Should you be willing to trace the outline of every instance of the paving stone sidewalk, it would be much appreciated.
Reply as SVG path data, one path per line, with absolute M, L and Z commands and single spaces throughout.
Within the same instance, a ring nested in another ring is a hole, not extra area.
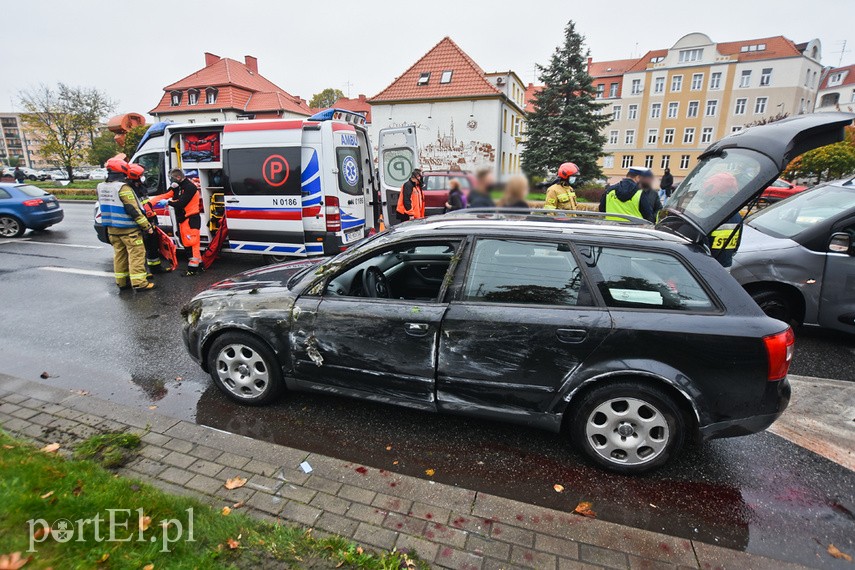
M 414 550 L 435 567 L 467 570 L 522 568 L 569 570 L 598 568 L 633 569 L 699 568 L 780 569 L 802 567 L 715 546 L 526 504 L 500 497 L 373 468 L 225 432 L 37 383 L 0 374 L 0 424 L 10 434 L 44 442 L 60 442 L 65 448 L 96 433 L 124 430 L 142 434 L 141 455 L 119 471 L 122 475 L 146 481 L 169 492 L 194 496 L 218 508 L 244 500 L 246 510 L 263 519 L 290 522 L 349 537 L 365 546 Z M 249 479 L 243 488 L 226 490 L 223 481 L 236 475 Z M 307 475 L 298 466 L 306 460 L 314 470 Z

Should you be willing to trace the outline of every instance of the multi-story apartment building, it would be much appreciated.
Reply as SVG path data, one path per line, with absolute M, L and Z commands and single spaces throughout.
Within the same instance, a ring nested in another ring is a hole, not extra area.
M 36 169 L 43 169 L 51 166 L 39 153 L 39 142 L 23 122 L 19 113 L 0 113 L 0 164 L 14 166 L 18 165 Z
M 855 64 L 850 66 L 829 69 L 823 77 L 816 100 L 816 112 L 836 111 L 855 112 Z
M 785 113 L 793 115 L 812 111 L 822 73 L 820 41 L 815 39 L 799 45 L 782 36 L 733 42 L 716 43 L 703 33 L 692 33 L 683 37 L 671 48 L 650 51 L 639 59 L 589 63 L 597 95 L 605 104 L 600 112 L 610 114 L 614 120 L 605 129 L 607 155 L 601 161 L 604 174 L 610 181 L 621 177 L 630 165 L 651 167 L 660 175 L 668 166 L 677 180 L 687 174 L 698 156 L 710 143 L 751 123 Z

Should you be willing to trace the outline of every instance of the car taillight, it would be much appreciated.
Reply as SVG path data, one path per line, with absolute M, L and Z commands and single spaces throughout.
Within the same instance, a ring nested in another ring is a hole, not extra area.
M 784 379 L 787 375 L 794 353 L 794 333 L 790 327 L 787 330 L 777 334 L 763 337 L 768 359 L 767 381 L 778 381 Z
M 29 207 L 35 207 L 40 205 L 44 203 L 44 200 L 39 198 L 40 199 L 32 199 L 26 200 L 22 202 L 23 205 Z
M 326 196 L 325 201 L 326 232 L 337 232 L 341 230 L 341 219 L 339 205 L 339 201 L 337 197 Z

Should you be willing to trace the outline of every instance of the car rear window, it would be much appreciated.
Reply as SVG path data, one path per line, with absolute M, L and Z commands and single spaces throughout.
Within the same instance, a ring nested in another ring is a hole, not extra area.
M 38 197 L 44 196 L 49 194 L 49 193 L 38 187 L 30 185 L 20 185 L 15 187 L 22 192 L 29 196 Z
M 599 290 L 608 307 L 623 308 L 673 310 L 699 312 L 710 312 L 718 310 L 707 293 L 681 260 L 667 253 L 587 245 L 580 248 L 581 261 L 593 272 Z
M 502 239 L 480 239 L 476 243 L 464 290 L 464 300 L 482 302 L 576 306 L 593 304 L 576 261 L 566 243 L 536 242 Z
M 425 175 L 425 190 L 433 191 L 436 190 L 448 190 L 451 180 L 457 180 L 462 190 L 468 190 L 472 187 L 468 178 L 460 176 L 428 175 Z
M 855 189 L 832 186 L 828 186 L 798 194 L 787 200 L 774 205 L 749 218 L 748 225 L 775 237 L 792 238 L 804 231 L 831 218 L 837 217 L 855 206 Z

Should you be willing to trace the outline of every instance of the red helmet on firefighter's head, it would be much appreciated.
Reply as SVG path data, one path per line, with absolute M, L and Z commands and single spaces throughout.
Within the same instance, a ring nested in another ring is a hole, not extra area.
M 141 165 L 134 163 L 130 163 L 128 166 L 128 170 L 126 174 L 129 179 L 134 180 L 139 180 L 144 173 L 144 169 Z
M 572 176 L 578 175 L 579 169 L 575 163 L 569 162 L 565 162 L 559 167 L 557 175 L 560 179 L 566 180 Z
M 109 171 L 128 175 L 128 163 L 124 160 L 118 157 L 113 157 L 106 162 L 105 166 Z

